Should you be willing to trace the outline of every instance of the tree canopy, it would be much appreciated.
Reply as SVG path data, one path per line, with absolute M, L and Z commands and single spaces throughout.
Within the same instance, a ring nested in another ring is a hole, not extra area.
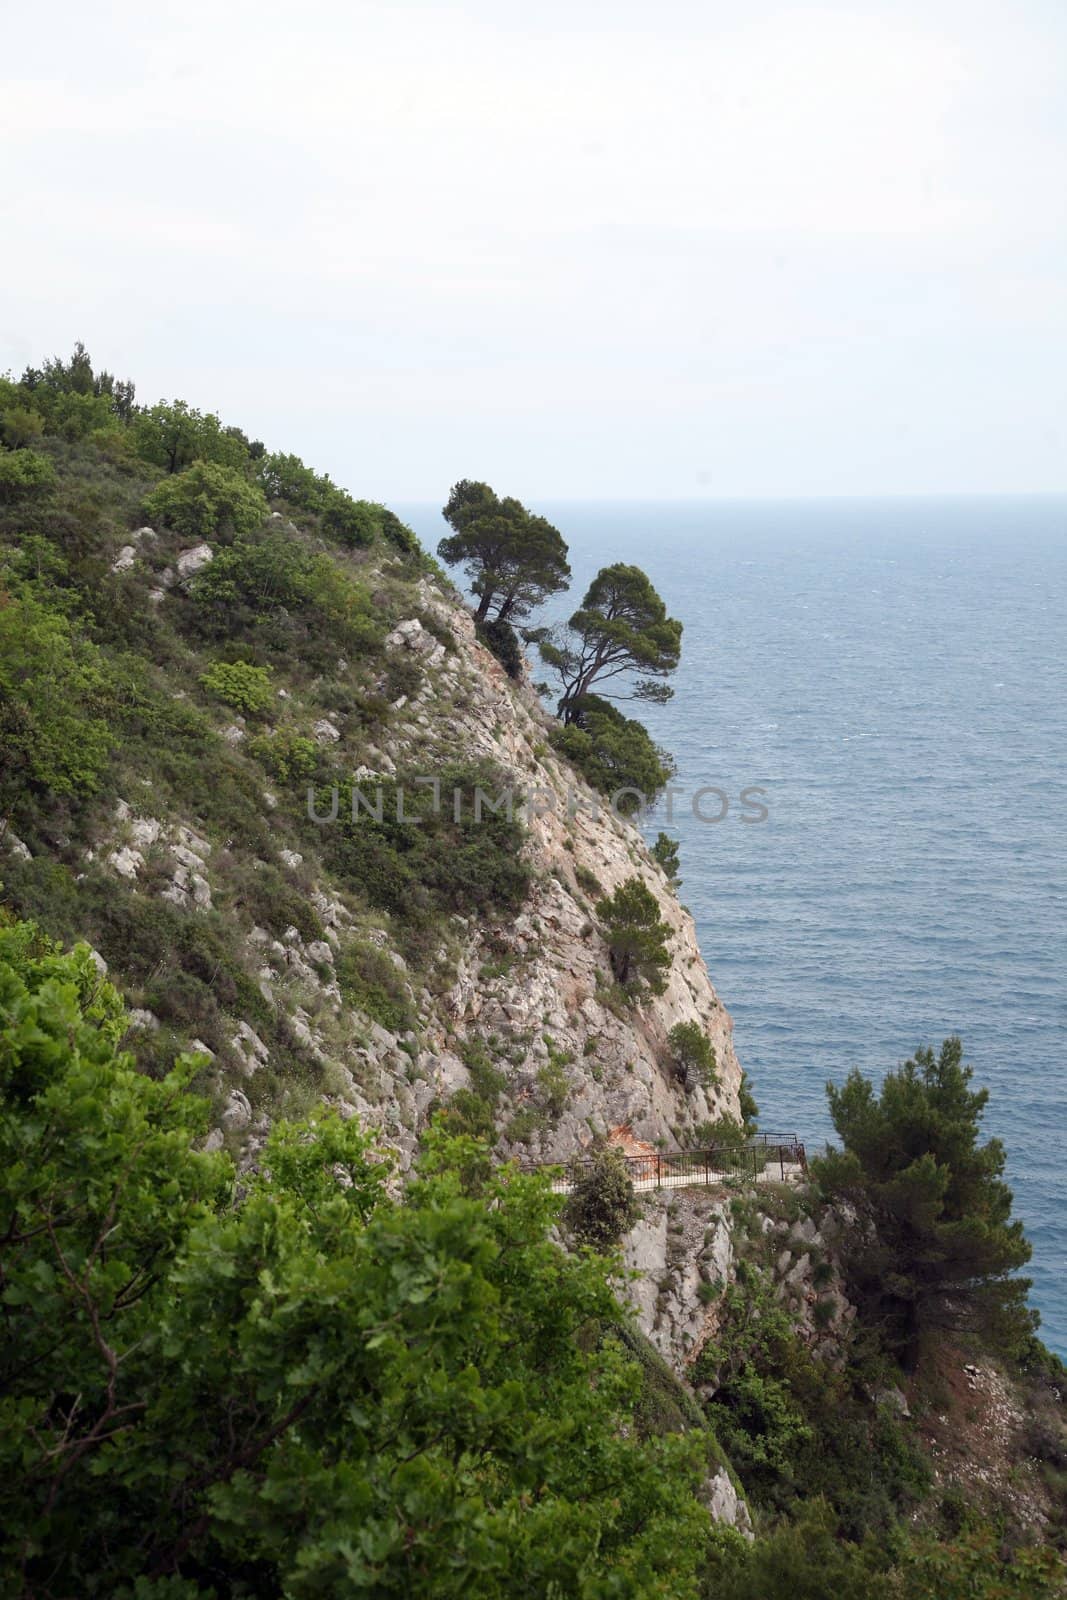
M 142 1075 L 118 1045 L 127 1024 L 120 1001 L 85 947 L 64 956 L 28 923 L 0 929 L 0 1587 L 6 1593 L 158 1600 L 205 1600 L 222 1595 L 497 1599 L 502 1594 L 603 1600 L 695 1600 L 709 1523 L 696 1495 L 708 1448 L 707 1435 L 640 1438 L 633 1422 L 641 1377 L 619 1339 L 603 1335 L 622 1318 L 600 1258 L 568 1256 L 551 1237 L 561 1204 L 544 1177 L 492 1171 L 485 1146 L 430 1134 L 420 1173 L 400 1200 L 386 1194 L 387 1163 L 354 1120 L 276 1126 L 255 1171 L 237 1179 L 229 1157 L 194 1148 L 207 1125 L 205 1104 L 188 1091 L 198 1061 L 184 1057 L 161 1082 Z
M 971 1089 L 972 1069 L 964 1064 L 961 1039 L 951 1036 L 937 1052 L 923 1047 L 899 1069 L 888 1073 L 878 1095 L 870 1081 L 854 1070 L 842 1087 L 827 1086 L 833 1123 L 845 1147 L 820 1163 L 823 1181 L 833 1190 L 847 1194 L 864 1210 L 873 1225 L 868 1234 L 858 1234 L 849 1269 L 871 1320 L 881 1326 L 887 1346 L 909 1367 L 918 1363 L 925 1335 L 944 1327 L 981 1326 L 985 1334 L 1011 1346 L 1033 1330 L 1033 1315 L 1025 1307 L 1029 1281 L 1013 1276 L 1032 1254 L 1020 1221 L 1011 1221 L 1012 1192 L 1002 1178 L 1006 1155 L 999 1139 L 980 1142 L 980 1125 L 989 1091 Z
M 566 588 L 570 578 L 566 546 L 558 530 L 544 518 L 531 513 L 516 498 L 499 498 L 488 484 L 463 479 L 453 486 L 442 514 L 455 533 L 438 544 L 438 556 L 449 565 L 463 565 L 473 593 L 478 597 L 477 620 L 484 621 L 496 606 L 494 620 L 513 623 L 526 616 L 548 596 Z
M 162 480 L 145 502 L 145 512 L 192 538 L 213 538 L 222 530 L 240 535 L 252 533 L 267 516 L 267 503 L 260 489 L 233 468 L 198 459 L 181 471 Z
M 655 744 L 645 727 L 639 720 L 625 717 L 617 708 L 598 696 L 587 695 L 570 725 L 556 730 L 553 736 L 554 747 L 566 755 L 592 786 L 600 792 L 614 798 L 615 809 L 622 815 L 632 815 L 653 803 L 675 771 L 670 756 Z
M 658 901 L 640 878 L 635 875 L 622 884 L 613 895 L 598 901 L 597 910 L 609 949 L 613 975 L 620 985 L 639 994 L 645 987 L 653 993 L 662 993 L 665 987 L 663 972 L 671 966 L 666 942 L 670 935 L 670 926 L 660 918 Z
M 559 710 L 567 725 L 580 718 L 582 703 L 596 682 L 600 695 L 608 695 L 604 683 L 623 677 L 636 677 L 628 693 L 608 698 L 634 698 L 664 702 L 674 691 L 663 681 L 676 670 L 680 658 L 682 623 L 667 616 L 665 605 L 643 570 L 635 566 L 619 563 L 601 569 L 591 583 L 580 608 L 570 617 L 565 633 L 541 641 L 541 657 L 559 674 L 563 690 Z

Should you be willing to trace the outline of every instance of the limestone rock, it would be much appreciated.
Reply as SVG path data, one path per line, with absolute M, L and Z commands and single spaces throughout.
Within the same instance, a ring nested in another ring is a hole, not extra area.
M 213 560 L 214 553 L 210 545 L 205 542 L 179 553 L 175 563 L 179 576 L 184 579 L 194 576 Z

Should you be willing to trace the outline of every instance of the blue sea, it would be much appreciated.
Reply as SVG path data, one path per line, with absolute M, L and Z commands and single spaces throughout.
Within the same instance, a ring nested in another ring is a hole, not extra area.
M 1008 1147 L 1008 1176 L 1035 1252 L 1030 1270 L 1046 1343 L 1067 1355 L 1067 499 L 538 504 L 569 543 L 575 586 L 554 613 L 568 615 L 599 565 L 620 560 L 642 565 L 686 630 L 674 698 L 665 706 L 633 707 L 678 764 L 672 822 L 661 807 L 645 824 L 651 838 L 663 827 L 681 842 L 682 900 L 691 908 L 712 980 L 735 1020 L 737 1052 L 753 1081 L 763 1127 L 799 1133 L 815 1149 L 831 1135 L 824 1087 L 857 1066 L 876 1079 L 922 1045 L 959 1032 L 977 1080 L 991 1091 L 984 1127 Z M 446 530 L 434 508 L 397 506 L 432 549 Z M 765 822 L 740 800 L 742 789 L 762 788 Z

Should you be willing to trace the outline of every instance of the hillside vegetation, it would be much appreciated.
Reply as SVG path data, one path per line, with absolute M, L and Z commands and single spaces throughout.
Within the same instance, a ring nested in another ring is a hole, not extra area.
M 664 835 L 648 851 L 632 817 L 670 776 L 670 759 L 611 698 L 664 699 L 683 636 L 643 571 L 616 563 L 601 570 L 563 630 L 516 629 L 570 579 L 563 534 L 515 500 L 464 478 L 450 492 L 440 558 L 465 570 L 475 613 L 395 514 L 180 400 L 147 405 L 79 348 L 0 387 L 0 1589 L 19 1597 L 530 1596 L 534 1600 L 1036 1600 L 1061 1593 L 1067 1532 L 1067 1374 L 1039 1343 L 1018 1270 L 1029 1256 L 958 1040 L 916 1055 L 878 1092 L 856 1076 L 831 1096 L 840 1143 L 803 1185 L 635 1198 L 621 1151 L 745 1141 L 758 1113 L 683 906 L 677 845 Z M 583 1151 L 585 1175 L 568 1204 L 510 1158 L 565 1162 Z M 554 717 L 527 676 L 523 641 L 559 676 Z M 637 1302 L 615 1251 L 646 1244 Z

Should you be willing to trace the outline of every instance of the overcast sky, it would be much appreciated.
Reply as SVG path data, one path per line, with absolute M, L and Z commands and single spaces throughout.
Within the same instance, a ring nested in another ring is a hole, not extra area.
M 481 0 L 453 5 L 351 0 L 181 0 L 46 0 L 34 8 L 2 0 L 0 372 L 85 342 L 97 362 L 135 379 L 140 400 L 183 396 L 374 498 L 441 500 L 457 476 L 479 477 L 525 499 L 1067 490 L 1067 9 L 1061 0 L 853 0 L 845 5 L 606 0 Z

